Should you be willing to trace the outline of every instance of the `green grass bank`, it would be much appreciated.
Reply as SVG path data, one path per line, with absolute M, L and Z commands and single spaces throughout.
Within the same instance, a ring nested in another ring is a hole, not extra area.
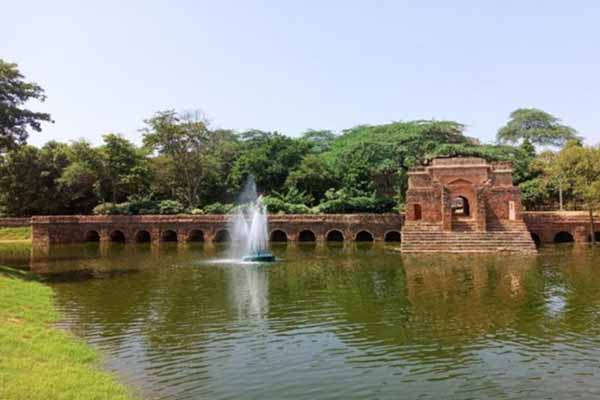
M 26 241 L 31 240 L 31 227 L 0 227 L 0 241 Z
M 81 399 L 90 400 L 108 399 L 112 400 L 131 399 L 136 398 L 129 389 L 120 384 L 112 374 L 102 371 L 97 353 L 85 343 L 67 332 L 52 325 L 60 318 L 54 307 L 52 289 L 23 272 L 6 267 L 0 266 L 0 298 L 2 302 L 0 309 L 0 399 L 13 400 L 77 400 Z

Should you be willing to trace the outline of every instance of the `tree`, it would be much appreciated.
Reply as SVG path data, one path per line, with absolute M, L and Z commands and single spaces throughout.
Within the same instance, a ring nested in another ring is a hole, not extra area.
M 311 195 L 313 199 L 317 201 L 321 200 L 329 189 L 335 189 L 339 188 L 339 180 L 335 175 L 332 169 L 326 161 L 318 155 L 314 154 L 308 154 L 302 160 L 298 167 L 291 172 L 287 178 L 286 185 L 289 188 L 295 188 Z
M 28 130 L 41 131 L 41 122 L 47 121 L 51 121 L 50 114 L 32 111 L 23 107 L 26 102 L 32 99 L 44 101 L 46 97 L 42 88 L 35 83 L 23 81 L 24 76 L 20 73 L 16 64 L 6 62 L 0 58 L 0 154 L 7 150 L 15 147 L 16 145 L 25 143 L 28 136 Z
M 571 141 L 559 153 L 557 158 L 555 171 L 560 171 L 571 182 L 574 192 L 583 203 L 588 210 L 589 214 L 590 228 L 592 242 L 595 244 L 594 217 L 593 212 L 600 207 L 600 147 L 588 147 L 582 146 L 576 141 Z
M 251 131 L 242 134 L 242 142 L 240 150 L 240 156 L 233 164 L 229 180 L 231 186 L 236 190 L 240 189 L 250 175 L 255 177 L 257 187 L 261 192 L 268 193 L 282 189 L 290 171 L 296 168 L 310 149 L 310 145 L 303 141 L 293 139 L 276 132 Z
M 332 132 L 328 130 L 308 130 L 301 135 L 301 139 L 306 141 L 312 145 L 311 152 L 318 154 L 322 153 L 330 149 L 331 145 L 337 136 Z
M 146 152 L 137 148 L 135 145 L 120 135 L 108 134 L 103 137 L 104 141 L 104 145 L 99 149 L 101 157 L 102 167 L 102 178 L 100 190 L 102 200 L 111 199 L 112 204 L 126 200 L 130 196 L 143 197 L 148 194 L 148 189 L 150 186 L 151 174 L 149 166 L 146 160 Z
M 207 140 L 209 131 L 206 120 L 198 113 L 194 113 L 179 115 L 173 110 L 157 112 L 155 116 L 145 121 L 147 127 L 143 129 L 145 145 L 160 155 L 168 157 L 176 170 L 179 187 L 177 194 L 189 208 L 199 206 L 203 169 L 201 159 Z
M 99 189 L 103 169 L 102 156 L 99 150 L 95 148 L 88 142 L 84 140 L 71 142 L 71 144 L 67 150 L 67 155 L 69 160 L 69 164 L 63 171 L 57 182 L 61 191 L 68 194 L 70 201 L 70 206 L 73 213 L 80 213 L 84 214 L 88 213 L 100 202 Z
M 516 143 L 520 141 L 529 142 L 533 144 L 542 145 L 562 146 L 570 140 L 578 139 L 576 130 L 566 125 L 561 124 L 560 120 L 554 116 L 541 110 L 533 108 L 522 108 L 514 111 L 510 114 L 510 119 L 506 125 L 499 129 L 497 133 L 497 140 L 502 143 Z
M 70 209 L 67 196 L 64 192 L 60 191 L 56 181 L 60 176 L 68 161 L 66 154 L 66 145 L 54 142 L 50 142 L 41 149 L 25 145 L 11 151 L 0 157 L 0 213 L 12 216 L 29 216 L 37 214 L 43 215 L 68 213 Z

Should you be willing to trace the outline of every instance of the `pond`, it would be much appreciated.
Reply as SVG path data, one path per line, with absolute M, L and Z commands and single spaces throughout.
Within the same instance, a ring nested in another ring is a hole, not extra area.
M 269 265 L 237 265 L 213 261 L 224 257 L 222 247 L 159 245 L 68 246 L 34 251 L 13 246 L 0 249 L 0 264 L 28 264 L 38 273 L 53 273 L 48 280 L 55 290 L 57 303 L 65 318 L 60 324 L 104 352 L 106 368 L 117 372 L 124 382 L 138 388 L 146 399 L 314 399 L 479 398 L 518 399 L 594 397 L 600 395 L 600 251 L 584 246 L 547 246 L 536 256 L 402 256 L 392 248 L 377 244 L 352 245 L 284 245 L 273 248 L 282 261 Z

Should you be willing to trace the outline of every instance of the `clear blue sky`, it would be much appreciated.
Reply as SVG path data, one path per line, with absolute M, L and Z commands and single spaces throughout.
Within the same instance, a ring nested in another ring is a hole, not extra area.
M 40 145 L 51 139 L 68 140 L 84 137 L 98 144 L 103 133 L 119 132 L 139 143 L 144 119 L 161 109 L 202 109 L 218 128 L 277 130 L 293 136 L 309 128 L 339 130 L 363 123 L 374 124 L 413 119 L 452 119 L 468 124 L 468 134 L 489 142 L 514 108 L 535 107 L 546 110 L 576 128 L 591 145 L 600 141 L 600 1 L 301 1 L 16 1 L 4 2 L 0 27 L 1 58 L 18 63 L 24 75 L 45 87 L 49 99 L 40 107 L 50 112 L 57 123 L 46 126 L 41 134 L 33 134 L 29 142 Z

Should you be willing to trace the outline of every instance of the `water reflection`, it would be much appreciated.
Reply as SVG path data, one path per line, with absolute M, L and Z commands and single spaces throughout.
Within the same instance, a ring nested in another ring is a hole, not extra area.
M 239 318 L 244 319 L 252 319 L 263 320 L 269 310 L 269 280 L 266 266 L 247 264 L 245 265 L 236 265 L 230 266 L 226 269 L 228 274 L 228 284 L 231 302 L 235 309 Z
M 206 398 L 349 398 L 397 398 L 398 392 L 407 398 L 503 398 L 584 397 L 599 390 L 597 361 L 600 357 L 600 251 L 580 248 L 546 247 L 538 257 L 490 256 L 404 256 L 374 243 L 287 244 L 272 247 L 281 262 L 267 266 L 213 264 L 205 261 L 223 257 L 224 248 L 208 246 L 162 245 L 70 247 L 31 251 L 31 268 L 64 277 L 54 281 L 56 300 L 65 316 L 64 325 L 106 352 L 107 365 L 144 390 L 146 397 L 183 399 Z M 0 247 L 0 258 L 28 264 L 30 254 L 14 248 L 4 251 Z M 92 271 L 87 280 L 71 280 L 67 271 Z

